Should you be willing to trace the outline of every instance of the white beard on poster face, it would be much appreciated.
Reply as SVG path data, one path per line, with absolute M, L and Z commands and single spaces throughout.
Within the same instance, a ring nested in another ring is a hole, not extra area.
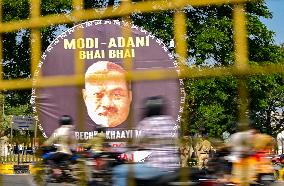
M 109 118 L 106 116 L 101 116 L 98 114 L 103 112 L 103 111 L 101 112 L 100 109 L 96 109 L 94 104 L 92 104 L 88 102 L 86 102 L 87 111 L 90 118 L 98 125 L 99 125 L 103 127 L 109 127 Z

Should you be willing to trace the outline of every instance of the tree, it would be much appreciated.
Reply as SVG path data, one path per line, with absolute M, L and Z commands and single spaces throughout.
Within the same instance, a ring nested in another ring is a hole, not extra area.
M 185 86 L 187 94 L 182 123 L 186 133 L 198 133 L 201 129 L 205 129 L 210 135 L 212 137 L 220 137 L 224 131 L 232 132 L 236 130 L 237 113 L 237 109 L 231 109 L 233 108 L 237 108 L 238 98 L 237 100 L 236 78 L 232 77 L 228 77 L 224 78 L 197 79 L 189 79 L 185 81 Z
M 20 29 L 22 30 L 6 33 L 3 34 L 3 48 L 4 60 L 3 65 L 4 79 L 31 78 L 31 65 L 30 61 L 31 57 L 30 42 L 31 33 L 29 29 Z M 30 0 L 3 0 L 3 22 L 7 22 L 11 21 L 28 19 L 30 14 Z M 72 9 L 72 0 L 58 0 L 55 2 L 50 0 L 46 0 L 41 2 L 41 15 L 45 16 L 46 15 L 64 13 L 69 13 Z M 62 31 L 73 26 L 75 24 L 64 24 L 60 25 L 52 25 L 47 27 L 41 28 L 42 51 L 45 51 L 49 44 L 54 40 L 58 33 Z M 16 106 L 29 104 L 31 93 L 31 89 L 24 89 L 22 90 L 18 90 L 6 91 L 5 94 L 6 98 L 5 101 L 11 105 Z M 84 4 L 86 9 L 89 8 L 93 8 L 106 7 L 107 5 L 106 1 L 101 0 L 97 1 L 92 1 L 86 0 Z
M 1 92 L 0 94 L 0 137 L 2 137 L 6 135 L 7 126 L 4 121 L 5 121 L 4 116 L 4 96 Z
M 237 92 L 237 78 L 231 77 L 223 77 L 221 78 L 195 79 L 185 79 L 185 87 L 187 95 L 182 121 L 182 129 L 184 133 L 195 133 L 204 128 L 211 136 L 218 137 L 225 131 L 234 132 L 237 128 L 239 100 Z M 188 7 L 184 9 L 186 15 L 187 33 L 186 39 L 188 48 L 188 65 L 194 65 L 196 68 L 205 67 L 231 66 L 234 62 L 234 56 L 232 12 L 233 7 L 230 3 L 226 5 L 213 5 L 205 7 Z M 251 120 L 262 132 L 266 132 L 270 134 L 275 134 L 275 130 L 283 121 L 278 116 L 274 114 L 282 108 L 283 100 L 281 100 L 283 87 L 283 79 L 281 75 L 268 75 L 262 76 L 247 77 L 247 81 L 250 95 L 250 109 L 249 116 Z M 278 46 L 274 45 L 273 40 L 273 33 L 260 21 L 260 17 L 269 18 L 273 16 L 263 1 L 252 2 L 246 4 L 247 16 L 249 60 L 251 65 L 255 65 L 271 63 L 283 63 L 283 50 Z M 150 14 L 134 14 L 133 18 L 135 23 L 142 26 L 151 31 L 158 37 L 162 39 L 167 43 L 173 38 L 173 26 L 172 11 Z M 276 127 L 271 127 L 272 123 Z
M 211 136 L 221 136 L 222 132 L 226 130 L 232 132 L 235 130 L 238 119 L 239 98 L 237 92 L 237 78 L 229 76 L 228 77 L 201 79 L 185 79 L 185 87 L 187 95 L 186 99 L 185 110 L 182 120 L 182 127 L 183 131 L 189 133 L 194 132 L 198 132 L 200 128 L 205 128 Z M 234 51 L 232 14 L 233 4 L 226 4 L 224 5 L 212 5 L 204 7 L 193 7 L 189 6 L 185 8 L 187 32 L 186 39 L 188 50 L 188 66 L 195 65 L 195 68 L 207 67 L 230 66 L 234 64 Z M 283 122 L 275 113 L 279 111 L 282 107 L 283 100 L 278 98 L 282 96 L 283 84 L 282 75 L 267 75 L 265 76 L 258 76 L 248 77 L 247 80 L 250 96 L 250 110 L 249 115 L 251 119 L 259 129 L 270 134 L 274 134 L 275 127 L 270 127 L 272 122 L 276 127 Z M 273 33 L 260 21 L 260 17 L 269 18 L 273 16 L 265 4 L 264 0 L 254 2 L 250 2 L 246 4 L 247 16 L 249 56 L 250 64 L 255 65 L 271 63 L 283 63 L 283 47 L 277 46 L 273 44 Z M 4 47 L 4 79 L 23 78 L 30 78 L 30 52 L 29 47 L 30 31 L 24 29 L 17 32 L 8 33 L 3 35 Z M 174 37 L 173 32 L 173 17 L 175 10 L 148 13 L 135 13 L 131 15 L 134 24 L 141 26 L 152 33 L 157 37 L 161 39 L 168 45 Z M 3 22 L 14 20 L 25 19 L 29 16 L 29 0 L 4 0 L 3 5 Z M 41 2 L 41 14 L 45 15 L 57 13 L 68 13 L 71 9 L 72 1 L 60 0 L 55 2 L 50 0 Z M 30 90 L 23 90 L 19 91 L 7 91 L 6 96 L 6 101 L 11 107 L 28 104 L 29 100 Z M 66 28 L 72 26 L 71 24 L 56 26 L 54 25 L 41 29 L 42 35 L 42 49 L 45 50 L 60 28 Z M 101 8 L 114 5 L 117 6 L 117 1 L 94 1 L 86 0 L 84 4 L 84 8 Z

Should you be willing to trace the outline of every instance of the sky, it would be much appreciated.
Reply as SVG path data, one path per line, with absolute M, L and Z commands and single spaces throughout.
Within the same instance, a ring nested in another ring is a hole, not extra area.
M 265 19 L 261 18 L 261 21 L 265 24 L 267 25 L 268 29 L 274 31 L 275 33 L 275 43 L 279 45 L 279 44 L 284 43 L 284 0 L 266 0 L 266 3 L 268 7 L 272 13 L 273 14 L 273 18 L 271 19 Z M 65 27 L 64 29 L 58 32 L 58 35 L 65 31 Z M 117 0 L 114 1 L 117 2 Z
M 272 13 L 273 14 L 273 18 L 271 19 L 261 19 L 263 23 L 267 25 L 268 29 L 274 31 L 276 35 L 275 36 L 275 43 L 278 44 L 284 43 L 284 0 L 266 0 L 266 3 L 268 7 Z

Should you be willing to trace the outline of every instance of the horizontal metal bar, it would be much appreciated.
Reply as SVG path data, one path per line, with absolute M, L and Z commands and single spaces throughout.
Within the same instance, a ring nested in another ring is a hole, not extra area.
M 181 73 L 180 78 L 208 78 L 213 77 L 230 76 L 234 76 L 239 77 L 243 76 L 264 75 L 275 74 L 280 73 L 284 73 L 284 65 L 282 64 L 268 64 L 270 65 L 255 66 L 257 65 L 249 66 L 246 68 L 241 69 L 234 67 L 236 66 L 228 67 L 207 68 L 200 68 L 198 71 L 197 68 L 191 68 L 183 69 Z
M 96 9 L 89 9 L 80 11 L 75 11 L 68 14 L 59 14 L 43 16 L 35 18 L 33 17 L 29 19 L 17 21 L 13 21 L 5 23 L 0 23 L 0 33 L 9 32 L 22 29 L 26 29 L 46 27 L 51 25 L 62 24 L 77 22 L 84 20 L 100 19 L 128 15 L 137 11 L 142 12 L 150 12 L 166 10 L 175 9 L 181 9 L 189 5 L 194 6 L 202 6 L 218 4 L 239 3 L 243 3 L 251 1 L 256 1 L 254 0 L 198 0 L 200 1 L 194 0 L 179 0 L 167 1 L 161 0 L 159 1 L 145 1 L 128 5 L 120 6 L 116 8 L 108 7 L 104 11 L 100 11 Z
M 264 75 L 280 73 L 284 73 L 284 65 L 274 64 L 269 65 L 261 66 L 250 66 L 244 70 L 240 70 L 234 67 L 208 68 L 189 68 L 181 70 L 178 77 L 176 70 L 152 70 L 138 71 L 134 71 L 127 73 L 127 79 L 134 81 L 140 81 L 161 80 L 165 79 L 188 78 L 208 78 L 212 77 L 233 76 L 241 76 Z M 5 90 L 14 89 L 23 89 L 35 87 L 48 87 L 80 85 L 84 85 L 84 75 L 74 75 L 70 76 L 57 76 L 43 77 L 35 82 L 33 79 L 24 79 L 6 80 L 0 81 L 0 90 L 5 89 Z

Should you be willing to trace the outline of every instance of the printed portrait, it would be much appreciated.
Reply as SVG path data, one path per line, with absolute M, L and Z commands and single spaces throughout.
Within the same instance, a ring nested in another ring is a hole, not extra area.
M 131 88 L 126 78 L 125 71 L 120 65 L 107 61 L 100 61 L 96 62 L 88 68 L 85 74 L 85 87 L 82 91 L 83 97 L 87 110 L 89 117 L 98 125 L 105 127 L 115 127 L 119 125 L 124 122 L 127 118 L 129 114 L 130 109 L 130 105 L 132 101 L 132 93 Z

